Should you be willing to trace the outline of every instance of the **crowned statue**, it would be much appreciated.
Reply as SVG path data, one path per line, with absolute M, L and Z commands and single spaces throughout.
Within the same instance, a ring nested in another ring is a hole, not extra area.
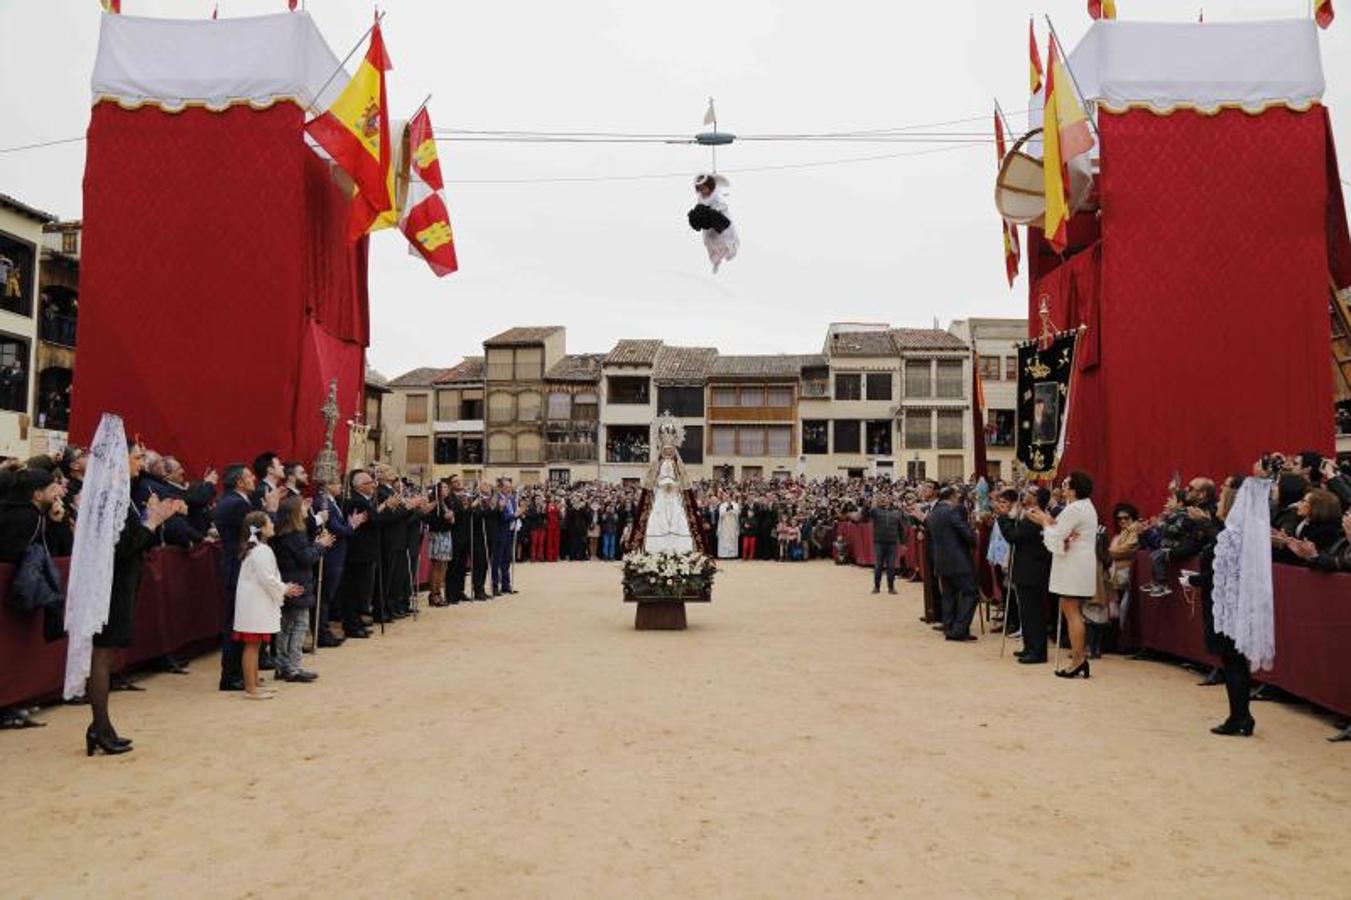
M 654 421 L 656 453 L 645 478 L 637 515 L 626 551 L 644 550 L 649 553 L 673 552 L 686 553 L 696 550 L 706 554 L 705 537 L 697 510 L 697 504 L 679 452 L 685 436 L 684 426 L 666 411 Z

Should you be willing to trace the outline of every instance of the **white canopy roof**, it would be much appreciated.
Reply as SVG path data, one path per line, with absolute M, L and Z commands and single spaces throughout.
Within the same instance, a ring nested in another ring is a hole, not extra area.
M 1106 20 L 1097 21 L 1070 55 L 1070 68 L 1082 94 L 1112 111 L 1142 105 L 1162 112 L 1180 108 L 1195 108 L 1209 113 L 1226 106 L 1239 106 L 1253 113 L 1277 104 L 1303 109 L 1320 100 L 1325 88 L 1317 28 L 1312 18 L 1271 21 L 1224 23 L 1161 23 Z
M 93 101 L 114 100 L 127 107 L 151 103 L 174 111 L 193 104 L 218 109 L 242 102 L 262 107 L 287 99 L 318 110 L 326 107 L 344 88 L 349 79 L 307 12 L 289 12 L 258 17 L 186 20 L 102 15 L 99 47 L 92 78 Z

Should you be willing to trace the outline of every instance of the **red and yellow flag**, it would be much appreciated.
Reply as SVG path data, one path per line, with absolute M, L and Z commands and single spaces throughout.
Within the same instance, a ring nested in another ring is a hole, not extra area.
M 1315 0 L 1315 8 L 1314 13 L 1317 24 L 1322 28 L 1326 29 L 1331 25 L 1335 17 L 1335 11 L 1333 7 L 1333 0 Z
M 386 51 L 378 21 L 372 30 L 367 54 L 344 90 L 329 108 L 306 126 L 308 132 L 353 180 L 357 188 L 349 222 L 349 237 L 354 240 L 367 232 L 396 225 L 398 216 L 395 199 L 393 158 L 384 73 L 392 68 Z
M 399 224 L 410 245 L 410 252 L 422 257 L 439 278 L 458 270 L 458 261 L 447 207 L 441 194 L 443 183 L 433 131 L 428 112 L 425 107 L 408 124 L 408 145 L 410 158 L 408 195 L 404 215 Z
M 1086 115 L 1078 100 L 1067 72 L 1058 56 L 1056 42 L 1053 35 L 1048 48 L 1048 62 L 1043 129 L 1043 164 L 1046 205 L 1044 229 L 1048 241 L 1057 252 L 1063 252 L 1067 244 L 1067 224 L 1070 217 L 1070 190 L 1067 165 L 1069 161 L 1091 149 L 1093 142 Z
M 100 0 L 100 5 L 105 13 L 114 14 L 121 14 L 121 0 Z
M 1020 249 L 1016 227 L 1001 219 L 1003 231 L 1004 252 L 1006 268 L 1006 274 L 1010 287 L 1013 287 L 1020 265 Z M 1002 166 L 1003 160 L 1006 154 L 1006 140 L 1002 117 L 997 107 L 994 116 L 994 122 L 997 159 L 997 166 Z
M 1088 0 L 1088 10 L 1090 15 L 1094 20 L 1105 19 L 1117 19 L 1116 11 L 1115 0 Z
M 1037 42 L 1034 22 L 1029 20 L 1030 71 L 1030 93 L 1035 94 L 1042 88 L 1044 72 Z

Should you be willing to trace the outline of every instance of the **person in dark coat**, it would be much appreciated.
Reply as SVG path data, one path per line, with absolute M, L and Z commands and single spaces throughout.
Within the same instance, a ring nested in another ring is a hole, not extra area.
M 347 553 L 337 597 L 337 605 L 341 608 L 344 634 L 347 638 L 369 638 L 370 634 L 362 622 L 362 615 L 369 607 L 376 584 L 377 570 L 380 560 L 380 536 L 377 524 L 377 509 L 374 502 L 376 483 L 368 471 L 356 470 L 351 474 L 349 495 L 343 513 L 354 529 L 348 540 Z
M 281 617 L 281 628 L 275 640 L 277 677 L 284 682 L 308 683 L 317 679 L 318 675 L 302 668 L 304 639 L 309 629 L 310 611 L 317 605 L 315 569 L 327 550 L 334 545 L 334 536 L 322 530 L 312 541 L 307 530 L 307 515 L 303 498 L 294 494 L 281 501 L 278 511 L 279 525 L 270 543 L 282 581 L 300 586 L 302 590 L 299 595 L 285 597 Z
M 211 519 L 211 506 L 215 499 L 218 479 L 214 470 L 208 470 L 203 480 L 193 483 L 189 483 L 181 463 L 174 457 L 166 456 L 163 462 L 165 476 L 161 484 L 167 497 L 182 500 L 186 505 L 187 513 L 173 517 L 164 525 L 163 538 L 166 544 L 183 547 L 192 547 L 204 542 L 210 529 Z
M 244 517 L 255 509 L 252 498 L 256 487 L 256 478 L 248 467 L 242 464 L 234 464 L 227 467 L 222 476 L 223 493 L 215 508 L 215 525 L 221 545 L 220 574 L 225 593 L 226 604 L 222 638 L 221 674 L 219 684 L 220 691 L 244 691 L 242 665 L 242 644 L 233 639 L 234 603 L 240 568 L 239 548 Z
M 320 563 L 320 579 L 317 614 L 320 625 L 317 643 L 320 648 L 333 648 L 341 645 L 344 639 L 335 636 L 330 627 L 331 623 L 344 621 L 342 610 L 337 602 L 338 589 L 342 579 L 350 539 L 356 527 L 364 521 L 364 517 L 348 518 L 337 499 L 340 488 L 339 483 L 327 484 L 320 482 L 315 486 L 314 515 L 323 517 L 325 531 L 334 537 L 334 542 Z
M 1052 558 L 1042 539 L 1042 527 L 1023 515 L 1027 510 L 1044 510 L 1050 501 L 1050 490 L 1044 487 L 1028 486 L 1021 499 L 1021 506 L 1015 506 L 1002 497 L 996 501 L 996 525 L 1011 548 L 1010 579 L 1015 592 L 1021 625 L 1023 648 L 1017 655 L 1021 664 L 1043 664 L 1048 661 L 1045 605 L 1049 583 Z
M 775 532 L 778 521 L 778 514 L 768 503 L 761 503 L 755 518 L 756 536 L 756 550 L 755 559 L 762 561 L 770 561 L 776 559 L 778 550 Z
M 934 558 L 934 571 L 941 583 L 943 624 L 946 639 L 950 641 L 970 641 L 976 638 L 969 632 L 977 603 L 973 552 L 978 540 L 969 523 L 965 507 L 960 502 L 956 489 L 950 485 L 939 490 L 938 501 L 925 519 Z
M 488 601 L 486 587 L 491 557 L 490 520 L 494 518 L 493 499 L 487 483 L 481 483 L 478 492 L 470 502 L 468 519 L 470 533 L 468 539 L 470 562 L 472 573 L 472 599 L 479 601 Z
M 899 546 L 905 539 L 904 514 L 893 507 L 890 495 L 884 492 L 877 495 L 877 505 L 868 509 L 863 518 L 873 524 L 874 564 L 874 582 L 873 595 L 880 592 L 882 574 L 885 568 L 889 594 L 896 594 L 895 584 L 896 570 L 895 562 Z

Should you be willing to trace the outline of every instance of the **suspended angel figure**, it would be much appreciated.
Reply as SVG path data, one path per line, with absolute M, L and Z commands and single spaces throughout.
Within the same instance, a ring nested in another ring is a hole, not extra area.
M 728 210 L 726 199 L 730 183 L 725 176 L 703 174 L 695 179 L 694 185 L 698 199 L 694 208 L 689 211 L 688 218 L 691 228 L 702 233 L 704 243 L 715 275 L 722 263 L 735 258 L 739 247 L 739 238 L 735 226 L 727 215 Z

